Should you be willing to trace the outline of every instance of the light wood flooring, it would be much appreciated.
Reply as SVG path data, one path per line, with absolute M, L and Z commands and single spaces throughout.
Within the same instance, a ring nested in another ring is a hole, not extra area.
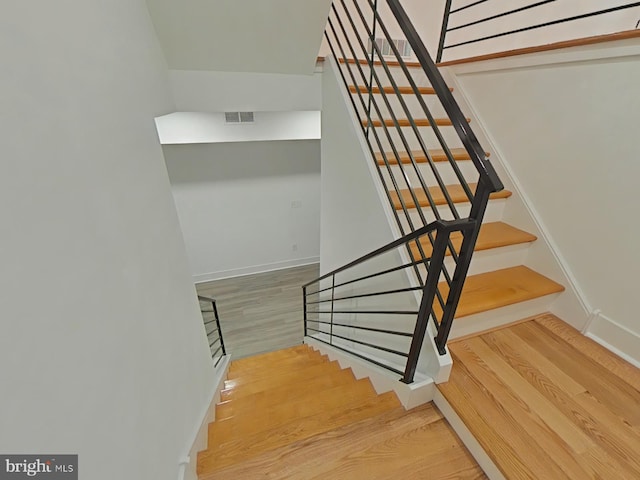
M 450 382 L 437 386 L 507 479 L 633 479 L 640 480 L 640 371 L 581 334 L 551 314 L 545 314 L 525 322 L 455 342 L 449 345 L 454 361 Z
M 216 298 L 227 353 L 235 359 L 302 344 L 303 329 L 302 285 L 319 277 L 319 264 L 313 264 L 299 267 L 196 284 L 198 294 Z
M 220 402 L 216 408 L 216 421 L 209 426 L 208 449 L 198 454 L 198 472 L 200 480 L 225 479 L 308 479 L 365 480 L 402 478 L 407 479 L 485 479 L 485 476 L 436 407 L 431 403 L 409 411 L 404 410 L 393 391 L 378 395 L 368 379 L 356 380 L 350 369 L 342 370 L 336 363 L 305 345 L 232 362 Z

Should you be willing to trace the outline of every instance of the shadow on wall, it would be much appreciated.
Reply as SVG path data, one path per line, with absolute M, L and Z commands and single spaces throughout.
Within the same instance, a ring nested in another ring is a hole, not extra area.
M 163 146 L 167 167 L 172 185 L 191 183 L 212 183 L 275 176 L 280 177 L 315 174 L 320 174 L 319 140 L 304 140 L 302 141 L 281 141 L 202 144 L 170 145 Z

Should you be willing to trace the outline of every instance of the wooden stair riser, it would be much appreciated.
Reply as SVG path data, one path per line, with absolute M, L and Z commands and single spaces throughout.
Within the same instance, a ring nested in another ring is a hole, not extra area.
M 291 395 L 289 389 L 283 388 L 278 389 L 272 389 L 243 397 L 233 398 L 219 403 L 216 407 L 216 419 L 219 420 L 233 416 L 243 412 L 250 414 L 257 404 L 269 402 L 272 403 L 284 403 L 290 399 Z M 355 379 L 350 369 L 330 373 L 326 375 L 303 380 L 300 380 L 297 386 L 304 391 L 315 392 L 340 386 L 352 383 Z
M 252 416 L 236 417 L 224 419 L 211 424 L 209 430 L 209 441 L 212 445 L 218 437 L 221 442 L 239 438 L 243 436 L 265 431 L 292 418 L 301 419 L 313 415 L 322 409 L 345 408 L 351 404 L 361 402 L 375 398 L 376 393 L 368 379 L 362 379 L 347 387 L 341 385 L 319 392 L 311 392 L 311 397 L 304 395 L 279 405 L 270 405 L 266 410 L 262 409 L 256 410 Z

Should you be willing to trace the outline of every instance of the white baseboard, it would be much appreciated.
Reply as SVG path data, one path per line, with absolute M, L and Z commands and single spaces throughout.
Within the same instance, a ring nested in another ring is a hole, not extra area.
M 640 368 L 640 335 L 630 330 L 598 312 L 594 312 L 591 322 L 586 331 L 585 335 L 622 358 L 636 367 Z
M 212 392 L 210 400 L 204 408 L 199 425 L 197 425 L 191 438 L 192 440 L 185 450 L 188 452 L 179 462 L 179 473 L 178 480 L 198 480 L 196 468 L 197 466 L 197 456 L 198 452 L 207 449 L 208 433 L 208 425 L 215 420 L 215 407 L 220 398 L 220 393 L 224 386 L 224 381 L 226 380 L 231 359 L 231 355 L 226 355 L 221 361 L 216 369 Z
M 505 480 L 504 476 L 479 443 L 440 391 L 436 387 L 433 400 L 435 404 L 442 413 L 476 461 L 490 480 Z
M 327 356 L 333 361 L 338 361 L 342 369 L 350 368 L 357 379 L 368 377 L 377 393 L 380 394 L 391 391 L 395 392 L 404 408 L 408 410 L 432 401 L 435 388 L 434 380 L 430 378 L 417 379 L 414 383 L 408 385 L 399 381 L 399 376 L 394 374 L 354 356 L 331 347 L 310 337 L 305 337 L 304 342 Z
M 319 263 L 320 258 L 317 256 L 271 263 L 251 266 L 209 273 L 193 275 L 193 279 L 195 284 L 217 280 L 261 273 L 302 266 L 312 264 Z

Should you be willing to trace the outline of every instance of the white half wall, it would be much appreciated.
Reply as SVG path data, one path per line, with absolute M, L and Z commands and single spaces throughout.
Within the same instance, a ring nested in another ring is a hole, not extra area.
M 176 480 L 179 460 L 187 454 L 202 411 L 210 403 L 214 372 L 153 117 L 173 111 L 165 63 L 143 0 L 74 0 L 62 2 L 6 0 L 0 18 L 0 55 L 4 68 L 0 80 L 0 143 L 1 147 L 0 208 L 3 235 L 0 244 L 0 384 L 3 388 L 0 412 L 0 451 L 7 454 L 44 453 L 79 454 L 80 477 L 94 480 L 133 479 Z
M 226 124 L 224 113 L 176 112 L 155 118 L 161 144 L 180 144 L 264 141 L 281 140 L 305 140 L 314 139 L 319 140 L 321 116 L 320 111 L 282 112 L 255 112 L 253 123 Z
M 457 69 L 457 81 L 504 162 L 525 194 L 537 218 L 582 296 L 588 311 L 598 310 L 597 321 L 592 322 L 593 335 L 637 361 L 640 348 L 640 325 L 635 298 L 640 259 L 637 248 L 640 228 L 634 221 L 636 214 L 637 180 L 640 176 L 640 148 L 636 140 L 640 101 L 636 88 L 640 81 L 640 42 L 635 40 L 530 57 L 527 63 L 524 58 L 463 66 Z
M 319 257 L 320 227 L 320 141 L 311 141 L 254 142 L 187 145 L 164 145 L 164 150 L 173 193 L 186 243 L 194 281 L 205 281 L 317 262 Z

